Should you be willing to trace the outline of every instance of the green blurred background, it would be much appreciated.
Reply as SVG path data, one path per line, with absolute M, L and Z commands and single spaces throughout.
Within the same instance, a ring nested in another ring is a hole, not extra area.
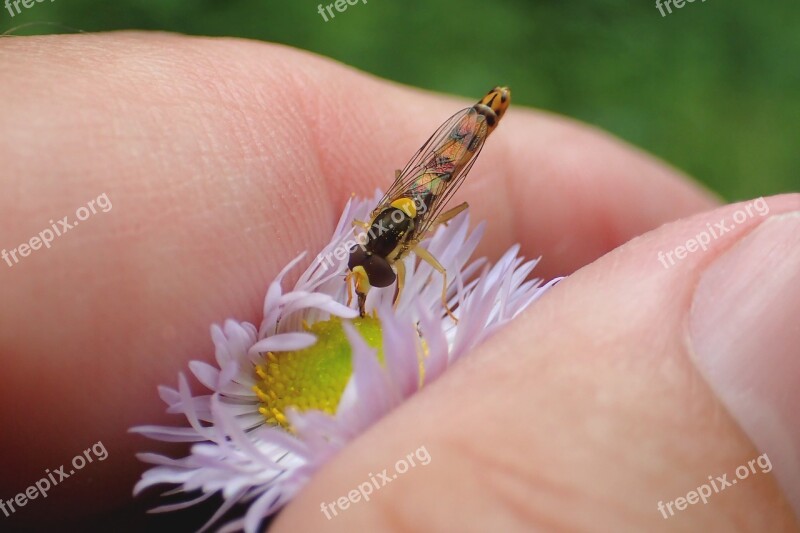
M 235 36 L 280 42 L 320 53 L 377 75 L 404 83 L 474 98 L 492 84 L 503 83 L 513 87 L 515 102 L 561 113 L 601 127 L 657 155 L 700 180 L 731 201 L 800 189 L 800 151 L 797 147 L 800 106 L 800 6 L 797 0 L 758 2 L 751 0 L 697 0 L 663 17 L 651 1 L 595 0 L 591 1 L 445 0 L 436 2 L 371 0 L 351 6 L 326 23 L 317 11 L 318 0 L 270 0 L 44 0 L 12 18 L 7 10 L 0 11 L 0 33 L 24 24 L 14 34 L 56 33 L 70 31 L 64 26 L 89 31 L 131 28 L 165 30 L 192 34 Z M 26 26 L 32 21 L 57 23 Z

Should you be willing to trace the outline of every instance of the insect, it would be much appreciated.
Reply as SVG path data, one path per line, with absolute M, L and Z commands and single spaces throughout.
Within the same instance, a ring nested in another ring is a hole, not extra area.
M 462 183 L 475 161 L 488 135 L 495 129 L 510 103 L 510 90 L 506 87 L 495 87 L 473 106 L 459 111 L 442 124 L 413 157 L 402 171 L 397 169 L 394 182 L 370 215 L 370 222 L 355 220 L 353 225 L 362 227 L 366 232 L 359 243 L 350 248 L 346 280 L 348 292 L 348 306 L 352 299 L 351 279 L 354 285 L 361 317 L 365 316 L 366 295 L 371 287 L 388 287 L 397 280 L 394 302 L 395 306 L 403 288 L 405 273 L 403 259 L 410 251 L 430 265 L 443 276 L 442 301 L 447 314 L 457 321 L 446 301 L 447 271 L 430 252 L 418 245 L 435 227 L 450 220 L 469 206 L 466 202 L 444 212 L 443 208 Z

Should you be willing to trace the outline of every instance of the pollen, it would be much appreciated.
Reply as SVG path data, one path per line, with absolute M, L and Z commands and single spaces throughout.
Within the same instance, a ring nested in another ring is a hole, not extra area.
M 264 360 L 254 368 L 256 383 L 253 389 L 259 400 L 259 412 L 269 425 L 278 426 L 291 431 L 285 410 L 290 407 L 303 411 L 314 409 L 334 414 L 352 372 L 351 348 L 340 319 L 335 317 L 328 320 L 304 326 L 306 330 L 317 337 L 317 342 L 309 348 L 288 352 L 269 352 L 261 354 Z M 376 349 L 379 361 L 383 363 L 381 323 L 376 317 L 367 316 L 350 321 L 369 346 Z

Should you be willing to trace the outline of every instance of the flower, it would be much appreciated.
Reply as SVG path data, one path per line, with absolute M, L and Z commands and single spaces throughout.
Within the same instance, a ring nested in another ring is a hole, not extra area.
M 347 204 L 332 237 L 288 293 L 281 286 L 287 273 L 303 259 L 302 255 L 287 265 L 267 290 L 260 327 L 232 320 L 211 327 L 217 366 L 195 360 L 188 365 L 193 375 L 211 393 L 193 396 L 186 375 L 179 374 L 177 389 L 162 386 L 158 390 L 170 413 L 182 414 L 189 425 L 181 427 L 141 426 L 130 430 L 156 440 L 194 443 L 187 456 L 175 459 L 152 453 L 138 454 L 139 459 L 153 465 L 135 486 L 134 495 L 154 485 L 169 484 L 177 487 L 164 495 L 195 494 L 194 499 L 160 507 L 152 512 L 182 509 L 220 493 L 224 502 L 203 529 L 208 528 L 238 503 L 248 505 L 244 516 L 224 526 L 221 530 L 255 532 L 263 518 L 277 511 L 299 491 L 316 470 L 342 447 L 422 387 L 436 380 L 449 366 L 536 300 L 555 280 L 543 286 L 540 279 L 527 280 L 537 261 L 526 261 L 518 255 L 518 245 L 511 248 L 491 268 L 484 259 L 468 262 L 482 235 L 482 225 L 469 234 L 466 211 L 441 228 L 422 244 L 446 268 L 448 274 L 447 300 L 460 319 L 456 324 L 447 314 L 441 300 L 442 278 L 429 264 L 406 257 L 406 284 L 393 310 L 394 288 L 374 289 L 368 293 L 367 306 L 374 314 L 363 318 L 348 304 L 344 276 L 349 248 L 354 240 L 351 221 L 368 217 L 369 209 L 380 197 L 371 202 L 353 199 Z

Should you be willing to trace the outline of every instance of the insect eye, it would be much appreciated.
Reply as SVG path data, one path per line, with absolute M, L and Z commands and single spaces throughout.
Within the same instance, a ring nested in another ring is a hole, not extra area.
M 386 287 L 392 284 L 396 280 L 396 275 L 388 262 L 382 257 L 375 255 L 370 255 L 363 263 L 363 267 L 368 277 L 370 285 L 377 287 Z
M 367 253 L 362 247 L 357 244 L 350 248 L 350 255 L 348 261 L 348 268 L 351 270 L 357 266 L 363 264 L 367 258 Z

